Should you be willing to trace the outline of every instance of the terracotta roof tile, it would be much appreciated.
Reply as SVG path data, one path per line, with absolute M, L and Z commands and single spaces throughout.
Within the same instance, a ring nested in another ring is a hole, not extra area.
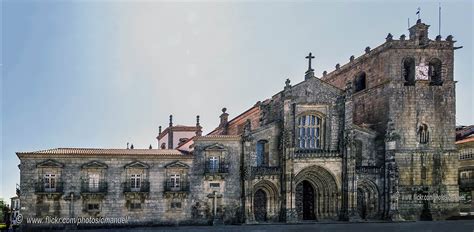
M 17 154 L 39 154 L 37 155 L 46 154 L 44 155 L 51 154 L 74 155 L 159 155 L 184 155 L 180 151 L 172 149 L 116 149 L 94 148 L 57 148 L 53 149 L 43 150 L 38 151 L 28 152 L 17 152 Z

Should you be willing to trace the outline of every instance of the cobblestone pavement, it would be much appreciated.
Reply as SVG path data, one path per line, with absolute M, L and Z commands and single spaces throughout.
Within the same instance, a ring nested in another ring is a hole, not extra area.
M 128 228 L 101 229 L 85 230 L 78 230 L 81 231 L 93 232 L 108 231 L 115 231 L 119 232 L 134 231 L 216 231 L 235 232 L 240 231 L 267 232 L 300 232 L 304 231 L 325 232 L 335 231 L 366 232 L 376 231 L 381 232 L 391 232 L 389 231 L 406 232 L 418 231 L 427 232 L 437 231 L 448 232 L 462 232 L 466 231 L 470 232 L 474 232 L 474 220 L 460 220 L 458 221 L 446 221 L 424 222 L 408 222 L 390 223 L 386 222 L 374 223 L 335 223 L 291 224 L 280 224 L 258 225 L 240 225 L 218 226 L 191 226 L 169 227 L 150 227 Z

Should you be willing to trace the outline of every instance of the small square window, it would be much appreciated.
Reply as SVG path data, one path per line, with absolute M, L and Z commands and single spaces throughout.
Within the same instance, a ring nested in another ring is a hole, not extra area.
M 220 183 L 211 183 L 209 184 L 210 188 L 220 188 Z
M 137 202 L 131 202 L 130 205 L 130 209 L 132 210 L 136 210 L 141 209 L 142 205 L 141 207 L 141 203 Z
M 88 211 L 99 211 L 100 207 L 98 203 L 89 203 L 87 206 Z
M 182 204 L 180 203 L 182 202 L 171 202 L 170 208 L 173 209 L 181 209 Z

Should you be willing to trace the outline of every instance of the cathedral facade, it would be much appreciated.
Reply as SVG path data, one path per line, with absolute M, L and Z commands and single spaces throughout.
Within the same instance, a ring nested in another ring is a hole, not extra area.
M 349 63 L 342 65 L 337 64 L 334 71 L 315 77 L 311 64 L 312 55 L 308 54 L 309 66 L 303 81 L 293 86 L 288 79 L 283 90 L 266 100 L 258 102 L 248 110 L 230 120 L 226 108 L 222 110 L 219 126 L 207 135 L 202 135 L 198 117 L 195 127 L 174 126 L 170 116 L 170 126 L 158 135 L 158 149 L 84 149 L 66 148 L 32 152 L 19 152 L 21 177 L 21 201 L 25 209 L 21 212 L 24 217 L 42 217 L 50 215 L 60 217 L 129 217 L 130 223 L 149 224 L 196 224 L 219 223 L 229 224 L 279 222 L 358 220 L 442 220 L 459 214 L 458 155 L 455 145 L 455 83 L 453 76 L 454 42 L 452 36 L 442 40 L 440 35 L 433 40 L 428 37 L 428 26 L 419 20 L 409 31 L 409 38 L 402 34 L 397 41 L 389 34 L 384 43 L 374 49 L 366 48 L 365 54 L 356 58 L 351 55 Z

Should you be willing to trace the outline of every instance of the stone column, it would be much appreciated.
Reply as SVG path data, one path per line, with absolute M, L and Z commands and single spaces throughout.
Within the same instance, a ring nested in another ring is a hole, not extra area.
M 394 127 L 393 123 L 390 119 L 388 122 L 385 141 L 385 148 L 386 152 L 385 159 L 385 186 L 384 190 L 387 204 L 387 219 L 394 221 L 399 221 L 403 220 L 400 215 L 399 210 L 399 198 L 401 197 L 399 191 L 399 171 L 398 166 L 395 159 L 395 152 L 399 138 L 398 134 L 394 133 Z

